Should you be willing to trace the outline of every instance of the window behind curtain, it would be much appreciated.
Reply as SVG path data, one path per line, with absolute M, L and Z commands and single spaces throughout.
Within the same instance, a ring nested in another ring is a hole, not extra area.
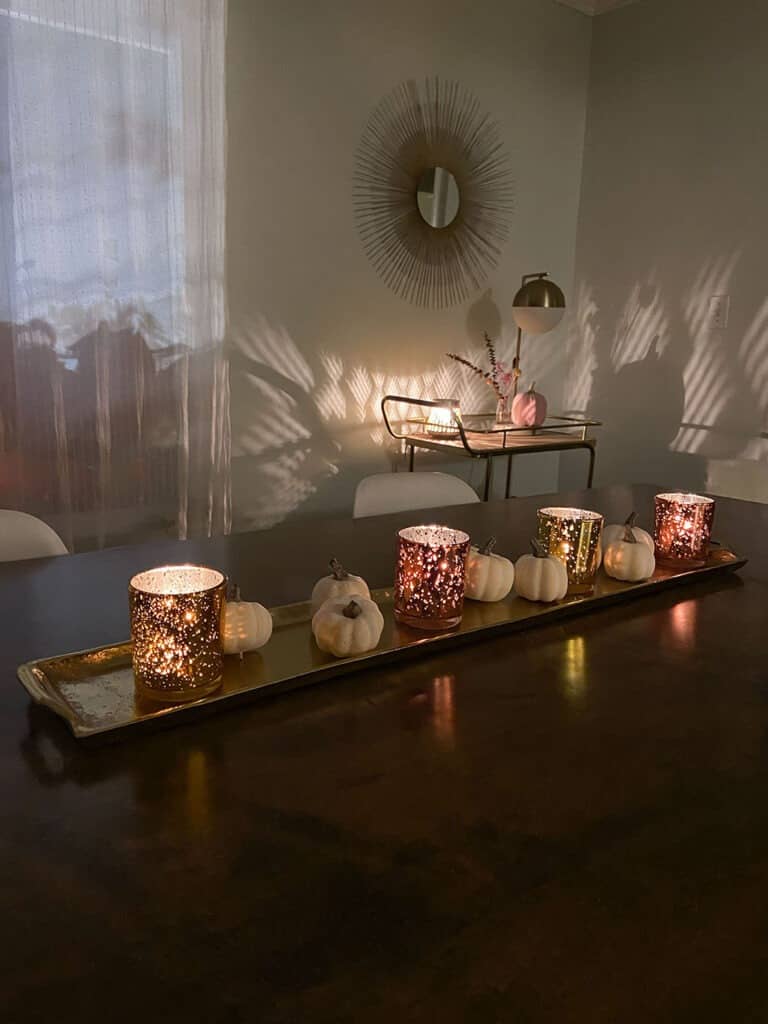
M 211 532 L 228 528 L 228 432 L 226 368 L 223 361 L 224 0 L 172 0 L 152 4 L 131 0 L 29 1 L 0 8 L 0 87 L 6 92 L 5 119 L 0 122 L 0 210 L 4 270 L 0 293 L 0 372 L 7 382 L 0 391 L 0 503 L 41 514 L 74 546 L 87 547 L 163 533 Z

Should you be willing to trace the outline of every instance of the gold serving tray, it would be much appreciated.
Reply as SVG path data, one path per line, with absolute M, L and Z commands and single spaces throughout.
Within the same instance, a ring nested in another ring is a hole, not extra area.
M 310 627 L 311 612 L 308 602 L 273 608 L 274 632 L 264 649 L 240 657 L 226 657 L 223 686 L 211 696 L 189 704 L 159 705 L 135 695 L 130 642 L 32 662 L 19 666 L 18 677 L 32 699 L 65 719 L 76 738 L 85 739 L 149 724 L 173 723 L 195 714 L 305 686 L 420 651 L 430 652 L 495 633 L 518 631 L 720 573 L 741 568 L 747 561 L 725 548 L 712 549 L 708 563 L 700 568 L 681 571 L 659 567 L 650 580 L 634 584 L 620 583 L 599 572 L 594 593 L 590 596 L 573 596 L 553 604 L 531 603 L 513 594 L 498 603 L 465 602 L 463 620 L 455 630 L 439 633 L 422 633 L 394 622 L 392 590 L 376 590 L 372 595 L 381 608 L 386 623 L 377 649 L 353 658 L 337 659 L 323 653 L 315 646 Z

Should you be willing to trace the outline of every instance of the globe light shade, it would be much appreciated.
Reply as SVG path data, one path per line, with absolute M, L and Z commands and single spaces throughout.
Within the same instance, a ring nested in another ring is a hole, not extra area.
M 519 328 L 527 334 L 537 335 L 546 333 L 554 329 L 562 320 L 565 310 L 565 296 L 561 289 L 543 273 L 526 279 L 516 294 L 513 301 L 513 316 Z
M 565 311 L 564 307 L 558 308 L 513 307 L 513 315 L 516 323 L 526 334 L 535 335 L 545 334 L 554 329 L 561 321 Z

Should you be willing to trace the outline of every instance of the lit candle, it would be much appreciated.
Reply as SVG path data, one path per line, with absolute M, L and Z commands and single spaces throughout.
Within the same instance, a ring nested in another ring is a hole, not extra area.
M 693 494 L 672 492 L 656 495 L 655 500 L 655 532 L 656 556 L 659 561 L 672 565 L 691 567 L 706 564 L 716 504 L 713 499 Z
M 155 700 L 175 702 L 194 700 L 213 692 L 221 684 L 223 665 L 220 622 L 225 589 L 225 577 L 216 570 L 197 566 L 181 565 L 152 569 L 134 576 L 130 582 L 129 593 L 134 674 L 138 692 Z
M 537 511 L 538 527 L 537 538 L 547 553 L 560 559 L 566 566 L 569 584 L 568 594 L 589 594 L 593 591 L 598 564 L 599 545 L 603 526 L 603 516 L 596 512 L 577 508 L 549 507 Z
M 454 438 L 459 435 L 452 409 L 444 406 L 438 406 L 432 408 L 428 417 L 426 427 L 426 433 L 430 436 L 441 438 L 450 439 Z
M 399 532 L 395 594 L 395 617 L 398 621 L 419 629 L 436 630 L 454 628 L 461 620 L 464 598 L 466 565 L 471 540 L 466 533 L 440 525 L 425 525 L 406 528 Z

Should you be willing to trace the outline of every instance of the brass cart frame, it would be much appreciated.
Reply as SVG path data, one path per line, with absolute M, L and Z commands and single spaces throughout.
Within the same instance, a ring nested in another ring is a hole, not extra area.
M 381 400 L 382 414 L 387 431 L 408 450 L 408 470 L 414 472 L 416 447 L 469 458 L 486 460 L 482 500 L 489 500 L 492 484 L 494 458 L 505 457 L 507 461 L 505 497 L 510 497 L 512 459 L 515 455 L 572 450 L 586 450 L 589 455 L 587 488 L 591 488 L 593 483 L 597 439 L 589 435 L 589 428 L 602 426 L 601 421 L 567 416 L 549 416 L 541 426 L 525 427 L 503 424 L 481 425 L 493 419 L 492 414 L 462 414 L 458 401 L 451 399 L 432 400 L 388 395 Z M 433 413 L 427 412 L 424 416 L 397 420 L 391 416 L 388 407 L 395 404 L 413 406 L 429 410 L 442 409 L 448 412 L 433 422 Z M 403 431 L 403 426 L 422 428 Z

